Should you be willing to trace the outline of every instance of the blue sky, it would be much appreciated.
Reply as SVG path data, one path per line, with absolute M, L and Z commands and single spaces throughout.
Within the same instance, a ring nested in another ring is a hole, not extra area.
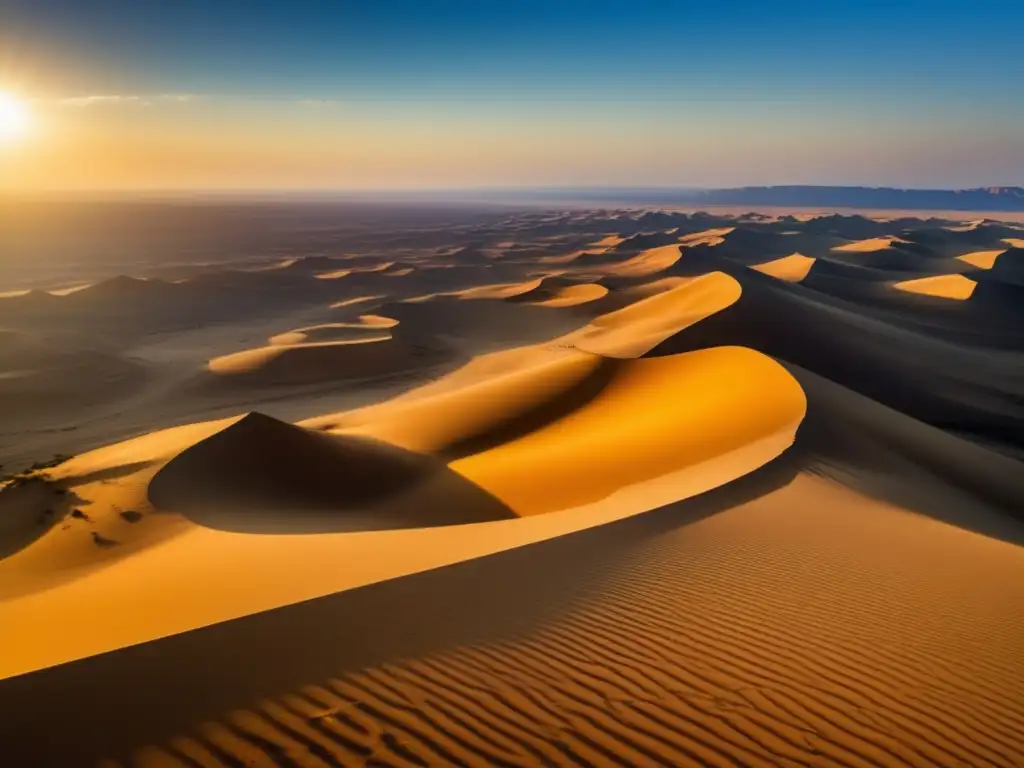
M 1021 182 L 1024 175 L 1024 70 L 1024 3 L 985 0 L 971 4 L 939 2 L 643 2 L 484 0 L 249 1 L 5 0 L 0 18 L 0 88 L 14 89 L 44 104 L 95 98 L 112 130 L 123 131 L 134 118 L 112 117 L 117 96 L 122 108 L 174 94 L 191 96 L 148 112 L 187 131 L 237 132 L 246 140 L 272 125 L 281 142 L 293 143 L 308 134 L 309 116 L 288 105 L 319 103 L 318 125 L 375 132 L 374 125 L 434 121 L 449 139 L 460 132 L 500 153 L 513 128 L 542 143 L 546 127 L 557 122 L 559 141 L 567 141 L 573 127 L 589 137 L 595 172 L 587 174 L 579 157 L 566 165 L 565 183 L 715 183 L 713 169 L 697 156 L 719 151 L 722 183 L 866 183 L 875 167 L 878 183 L 918 185 Z M 414 184 L 559 183 L 551 152 L 528 152 L 538 171 L 504 178 L 501 163 L 470 174 L 471 159 L 461 159 L 449 180 L 435 169 L 409 175 Z M 624 145 L 657 136 L 667 152 L 675 127 L 680 145 L 669 164 L 673 173 L 656 173 L 648 157 L 631 180 Z M 721 144 L 707 143 L 715 133 L 777 157 L 777 163 L 757 162 L 746 179 Z M 799 135 L 809 151 L 832 159 L 816 167 L 800 157 Z M 620 159 L 614 171 L 601 172 L 602 149 Z M 837 162 L 852 144 L 857 156 L 850 163 Z M 898 162 L 902 147 L 915 156 L 910 164 Z M 364 167 L 354 182 L 358 187 L 373 171 Z M 319 133 L 310 150 L 327 146 Z

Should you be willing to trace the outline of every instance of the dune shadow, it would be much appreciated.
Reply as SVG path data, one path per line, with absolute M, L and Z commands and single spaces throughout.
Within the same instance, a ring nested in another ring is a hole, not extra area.
M 764 495 L 791 482 L 799 467 L 785 454 L 761 469 L 702 495 L 617 522 L 516 549 L 270 611 L 13 678 L 0 682 L 0 709 L 5 718 L 0 754 L 12 765 L 61 766 L 89 765 L 99 757 L 127 754 L 142 745 L 164 743 L 204 721 L 311 684 L 382 663 L 421 656 L 472 644 L 515 640 L 561 618 L 600 595 L 617 566 L 626 566 L 637 551 L 658 537 Z M 54 738 L 53 723 L 60 723 L 60 738 Z
M 904 415 L 788 362 L 783 365 L 797 378 L 808 397 L 808 414 L 799 428 L 792 452 L 809 472 L 824 476 L 861 493 L 942 522 L 1016 545 L 1024 545 L 1024 517 L 1020 503 L 1024 496 L 1024 463 Z
M 176 512 L 207 528 L 248 533 L 298 534 L 414 528 L 474 523 L 517 517 L 501 501 L 452 470 L 436 457 L 416 453 L 366 437 L 328 434 L 309 430 L 253 412 L 179 454 L 155 475 L 148 486 L 148 499 L 158 511 Z
M 744 293 L 735 304 L 687 328 L 658 345 L 647 355 L 655 357 L 719 345 L 742 345 L 802 367 L 887 406 L 935 426 L 978 434 L 1009 443 L 1024 441 L 1024 379 L 1018 371 L 1019 357 L 1013 350 L 985 349 L 973 344 L 955 343 L 901 327 L 884 316 L 864 313 L 852 305 L 755 272 L 742 273 L 730 272 L 742 284 Z
M 441 455 L 445 461 L 453 461 L 510 442 L 542 428 L 584 407 L 601 393 L 621 367 L 622 361 L 609 358 L 602 358 L 596 368 L 574 385 L 552 398 L 545 398 L 535 407 L 481 434 L 471 436 L 446 448 Z
M 26 548 L 68 517 L 78 505 L 89 504 L 87 500 L 68 490 L 60 483 L 42 475 L 16 485 L 10 485 L 0 489 L 0 562 Z

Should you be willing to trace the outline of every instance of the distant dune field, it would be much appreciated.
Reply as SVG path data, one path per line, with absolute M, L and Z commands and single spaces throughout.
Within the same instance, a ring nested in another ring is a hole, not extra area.
M 54 284 L 0 292 L 0 767 L 191 768 L 385 766 L 721 766 L 1024 766 L 1024 225 L 990 219 L 571 207 L 366 225 L 336 249 L 326 242 L 268 259 L 135 274 L 55 277 Z

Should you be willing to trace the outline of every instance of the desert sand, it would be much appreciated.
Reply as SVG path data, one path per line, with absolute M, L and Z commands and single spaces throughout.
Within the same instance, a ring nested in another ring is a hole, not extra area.
M 1024 226 L 985 219 L 534 209 L 466 223 L 382 227 L 312 253 L 90 279 L 71 273 L 27 290 L 0 288 L 0 640 L 0 765 L 196 768 L 272 766 L 1022 766 L 1024 752 Z

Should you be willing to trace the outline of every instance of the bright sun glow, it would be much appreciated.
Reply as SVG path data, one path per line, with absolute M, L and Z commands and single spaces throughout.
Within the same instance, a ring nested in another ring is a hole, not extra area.
M 29 133 L 32 122 L 31 115 L 23 102 L 11 94 L 0 92 L 0 143 L 10 143 L 21 139 Z

